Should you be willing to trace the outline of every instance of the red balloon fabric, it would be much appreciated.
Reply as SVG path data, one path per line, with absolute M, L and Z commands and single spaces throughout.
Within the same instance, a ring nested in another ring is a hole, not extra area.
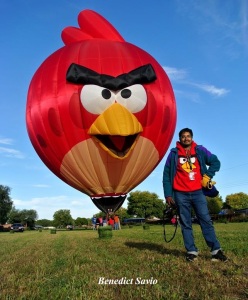
M 103 211 L 118 209 L 122 204 L 127 193 L 144 180 L 154 169 L 164 156 L 169 146 L 174 133 L 176 122 L 176 105 L 173 90 L 169 79 L 164 70 L 152 56 L 138 47 L 125 41 L 114 27 L 95 11 L 85 10 L 79 14 L 78 21 L 80 28 L 68 27 L 63 30 L 62 36 L 65 46 L 56 51 L 43 62 L 32 78 L 28 92 L 26 112 L 26 120 L 28 133 L 34 148 L 41 159 L 52 172 L 65 182 L 76 189 L 90 196 L 94 203 Z

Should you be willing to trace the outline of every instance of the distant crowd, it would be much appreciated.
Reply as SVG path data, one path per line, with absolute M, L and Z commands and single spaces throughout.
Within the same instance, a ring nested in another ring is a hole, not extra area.
M 93 216 L 92 218 L 92 222 L 93 230 L 97 230 L 99 227 L 100 226 L 113 226 L 111 227 L 115 230 L 119 230 L 121 229 L 119 216 L 114 214 L 112 215 L 108 215 L 103 217 L 99 217 Z

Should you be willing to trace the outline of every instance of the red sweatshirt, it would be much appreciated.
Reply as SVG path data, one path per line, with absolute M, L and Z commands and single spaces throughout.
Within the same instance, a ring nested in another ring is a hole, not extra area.
M 193 140 L 192 142 L 191 149 L 187 151 L 183 148 L 179 142 L 178 141 L 176 146 L 178 149 L 178 159 L 176 173 L 173 184 L 173 188 L 178 191 L 183 191 L 188 192 L 198 190 L 202 188 L 201 182 L 202 178 L 202 176 L 200 170 L 200 166 L 196 156 L 195 148 L 196 144 Z

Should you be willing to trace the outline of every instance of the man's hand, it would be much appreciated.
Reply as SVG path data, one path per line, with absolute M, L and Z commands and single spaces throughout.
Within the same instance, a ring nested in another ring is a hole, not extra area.
M 202 179 L 201 182 L 202 186 L 205 188 L 212 189 L 212 186 L 217 183 L 215 181 L 211 181 L 211 178 L 205 174 L 204 174 Z
M 171 196 L 167 196 L 169 197 L 166 197 L 166 203 L 170 206 L 174 206 L 175 204 L 175 203 L 172 197 Z

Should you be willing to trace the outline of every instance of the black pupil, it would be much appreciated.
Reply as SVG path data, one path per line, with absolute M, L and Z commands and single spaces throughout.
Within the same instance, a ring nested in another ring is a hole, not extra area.
M 125 89 L 121 91 L 121 94 L 122 98 L 129 98 L 131 95 L 132 94 L 130 90 L 129 89 Z
M 107 100 L 111 98 L 111 92 L 107 89 L 103 89 L 102 92 L 102 97 Z

